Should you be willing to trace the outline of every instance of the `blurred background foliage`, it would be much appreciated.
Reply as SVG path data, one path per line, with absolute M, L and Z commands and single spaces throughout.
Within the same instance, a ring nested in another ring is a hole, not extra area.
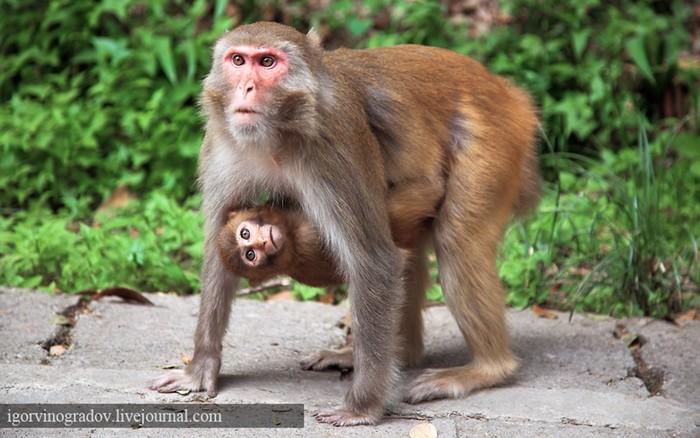
M 542 164 L 547 182 L 540 209 L 525 223 L 513 224 L 506 237 L 500 265 L 509 303 L 520 308 L 534 304 L 622 315 L 643 314 L 664 317 L 698 306 L 700 213 L 700 146 L 699 125 L 700 7 L 690 0 L 580 0 L 572 3 L 553 0 L 332 1 L 328 0 L 49 0 L 37 2 L 0 0 L 0 284 L 66 291 L 124 285 L 143 290 L 188 293 L 198 290 L 202 251 L 202 221 L 195 183 L 197 154 L 203 132 L 197 104 L 200 82 L 209 69 L 211 45 L 222 32 L 244 22 L 275 20 L 304 30 L 315 26 L 330 49 L 342 46 L 359 48 L 408 43 L 446 47 L 472 56 L 531 91 L 540 106 L 543 125 Z M 296 284 L 293 291 L 303 299 L 314 299 L 327 293 Z M 429 292 L 430 299 L 441 300 L 438 283 Z

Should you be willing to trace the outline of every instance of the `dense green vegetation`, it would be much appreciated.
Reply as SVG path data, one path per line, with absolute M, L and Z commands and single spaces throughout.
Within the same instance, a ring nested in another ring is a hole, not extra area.
M 691 52 L 691 35 L 699 23 L 689 1 L 518 0 L 502 1 L 502 12 L 488 31 L 475 36 L 476 15 L 453 7 L 455 2 L 373 0 L 369 2 L 301 0 L 242 2 L 191 0 L 54 0 L 36 3 L 19 0 L 3 0 L 0 9 L 0 284 L 68 291 L 119 284 L 143 290 L 164 290 L 188 293 L 198 290 L 202 243 L 202 223 L 195 186 L 196 157 L 201 137 L 201 121 L 196 106 L 199 83 L 209 68 L 210 47 L 218 34 L 242 21 L 277 20 L 304 29 L 314 25 L 330 46 L 370 47 L 408 42 L 448 47 L 473 56 L 531 91 L 541 106 L 543 126 L 542 163 L 547 182 L 540 209 L 526 222 L 513 224 L 503 244 L 501 270 L 510 304 L 520 307 L 536 304 L 622 315 L 645 314 L 660 317 L 698 305 L 700 216 L 699 62 Z M 300 285 L 294 288 L 307 300 L 320 292 Z M 432 299 L 441 298 L 438 285 L 429 292 Z

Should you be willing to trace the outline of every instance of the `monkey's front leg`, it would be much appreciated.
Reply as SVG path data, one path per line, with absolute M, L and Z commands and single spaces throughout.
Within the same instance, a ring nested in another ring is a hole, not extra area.
M 403 295 L 401 277 L 395 273 L 401 271 L 401 259 L 398 251 L 389 240 L 388 245 L 378 248 L 371 254 L 365 253 L 362 260 L 372 260 L 374 264 L 360 263 L 358 259 L 350 261 L 359 264 L 353 266 L 360 271 L 354 276 L 350 277 L 350 296 L 353 315 L 354 365 L 354 373 L 352 386 L 346 396 L 344 406 L 327 410 L 322 410 L 314 414 L 317 420 L 339 426 L 367 424 L 374 424 L 380 420 L 384 412 L 389 394 L 398 376 L 396 357 L 398 343 L 396 338 L 401 302 Z M 369 271 L 364 273 L 359 267 L 363 267 Z M 362 254 L 358 251 L 353 254 Z
M 239 280 L 227 271 L 221 263 L 215 248 L 214 239 L 208 239 L 205 243 L 205 257 L 202 278 L 202 290 L 198 322 L 195 334 L 194 344 L 194 352 L 192 361 L 184 371 L 172 371 L 164 374 L 149 382 L 149 388 L 161 392 L 174 392 L 179 390 L 206 391 L 209 397 L 214 397 L 218 394 L 217 379 L 221 364 L 222 340 L 227 326 L 230 313 L 232 300 Z

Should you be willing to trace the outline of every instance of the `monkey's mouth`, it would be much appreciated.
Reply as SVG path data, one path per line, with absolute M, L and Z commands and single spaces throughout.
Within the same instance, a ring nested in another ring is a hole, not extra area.
M 271 226 L 270 228 L 269 233 L 269 240 L 272 245 L 276 250 L 277 248 L 277 244 L 275 241 L 274 230 Z
M 284 232 L 279 227 L 271 225 L 267 231 L 268 239 L 268 243 L 274 248 L 274 252 L 281 250 L 285 244 L 285 237 Z
M 241 114 L 245 115 L 252 114 L 259 114 L 258 112 L 251 108 L 236 108 L 234 112 L 237 114 Z
M 242 125 L 252 125 L 258 122 L 262 117 L 261 113 L 251 108 L 238 108 L 234 110 L 234 115 L 236 122 Z

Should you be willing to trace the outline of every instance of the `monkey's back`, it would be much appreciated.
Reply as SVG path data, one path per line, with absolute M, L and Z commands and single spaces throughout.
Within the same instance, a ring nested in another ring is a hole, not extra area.
M 474 59 L 447 49 L 416 45 L 403 45 L 360 50 L 342 49 L 325 53 L 324 60 L 332 75 L 347 83 L 361 84 L 364 109 L 375 136 L 380 144 L 388 186 L 410 190 L 412 186 L 425 194 L 427 186 L 435 189 L 427 202 L 437 205 L 444 194 L 445 178 L 454 161 L 470 148 L 477 147 L 482 150 L 483 162 L 473 164 L 503 183 L 519 188 L 512 208 L 517 213 L 524 213 L 537 202 L 540 182 L 536 150 L 539 125 L 536 107 L 528 94 L 505 78 L 494 74 Z M 416 198 L 414 202 L 426 202 Z

